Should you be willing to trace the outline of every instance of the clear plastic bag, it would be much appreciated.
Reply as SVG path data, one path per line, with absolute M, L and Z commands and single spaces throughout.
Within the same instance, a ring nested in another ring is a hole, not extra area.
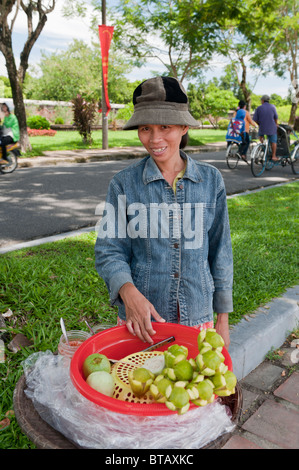
M 176 414 L 165 416 L 154 416 L 148 417 L 122 414 L 111 411 L 91 402 L 81 395 L 73 385 L 70 378 L 69 368 L 70 360 L 48 351 L 31 354 L 23 363 L 27 387 L 25 393 L 32 401 L 36 410 L 44 421 L 61 433 L 68 439 L 80 447 L 95 449 L 197 449 L 202 447 L 224 434 L 232 431 L 235 427 L 231 420 L 231 414 L 229 409 L 216 400 L 212 404 L 202 407 L 197 407 L 180 416 Z

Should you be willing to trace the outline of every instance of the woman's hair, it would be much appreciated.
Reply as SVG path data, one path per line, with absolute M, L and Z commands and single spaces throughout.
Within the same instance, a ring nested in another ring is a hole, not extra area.
M 186 146 L 188 142 L 189 136 L 188 137 L 188 132 L 182 136 L 179 148 L 182 149 L 184 149 Z
M 240 99 L 238 106 L 238 107 L 242 109 L 243 108 L 244 108 L 246 104 L 245 101 L 241 100 Z
M 3 103 L 1 104 L 1 108 L 2 110 L 2 106 L 6 106 L 8 113 L 10 113 L 10 110 L 8 105 L 6 104 L 8 103 Z

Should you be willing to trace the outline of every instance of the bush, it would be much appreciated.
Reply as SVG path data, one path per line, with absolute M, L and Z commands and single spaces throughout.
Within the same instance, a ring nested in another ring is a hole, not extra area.
M 29 137 L 40 136 L 55 136 L 57 131 L 56 130 L 48 129 L 35 129 L 27 128 L 27 130 Z
M 41 116 L 37 115 L 35 116 L 31 116 L 27 118 L 27 126 L 31 129 L 50 129 L 50 124 L 48 120 Z
M 61 125 L 59 124 L 63 125 L 64 123 L 64 119 L 61 117 L 57 117 L 55 120 L 55 124 L 57 125 Z
M 218 122 L 219 129 L 224 130 L 226 130 L 228 127 L 230 121 L 227 119 L 220 119 Z
M 92 145 L 91 127 L 95 118 L 97 110 L 97 105 L 96 101 L 88 101 L 79 94 L 72 101 L 73 106 L 74 122 L 75 126 L 82 137 L 84 144 Z

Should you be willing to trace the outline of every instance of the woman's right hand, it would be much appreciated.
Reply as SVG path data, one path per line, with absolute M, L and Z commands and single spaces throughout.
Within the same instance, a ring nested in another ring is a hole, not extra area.
M 152 317 L 158 322 L 166 322 L 157 312 L 154 307 L 138 289 L 131 283 L 126 283 L 120 288 L 119 293 L 125 305 L 126 313 L 126 325 L 130 333 L 137 337 L 143 341 L 152 344 L 154 343 L 152 337 L 156 332 L 152 326 L 151 317 Z

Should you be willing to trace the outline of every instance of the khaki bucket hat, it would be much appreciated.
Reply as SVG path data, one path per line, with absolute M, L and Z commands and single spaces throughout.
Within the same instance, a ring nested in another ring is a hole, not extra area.
M 170 77 L 157 77 L 146 80 L 135 89 L 133 95 L 134 113 L 122 129 L 127 130 L 136 129 L 141 125 L 184 125 L 192 127 L 199 127 L 198 123 L 192 116 L 189 111 L 188 104 L 188 98 L 184 89 L 177 79 Z

